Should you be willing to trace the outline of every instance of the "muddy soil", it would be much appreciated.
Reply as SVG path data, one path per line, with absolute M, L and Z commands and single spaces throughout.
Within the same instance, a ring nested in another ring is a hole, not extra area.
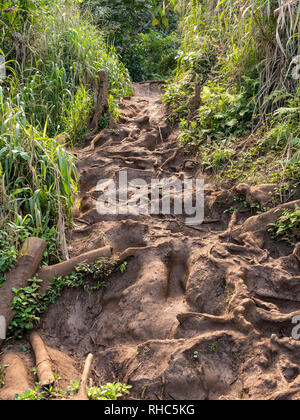
M 300 249 L 287 246 L 271 240 L 267 231 L 268 224 L 275 215 L 267 212 L 263 218 L 255 215 L 235 199 L 243 191 L 249 203 L 262 201 L 265 206 L 270 196 L 270 185 L 250 189 L 245 185 L 225 190 L 219 189 L 209 180 L 205 185 L 205 222 L 200 226 L 185 225 L 185 215 L 100 215 L 96 208 L 98 196 L 97 184 L 100 179 L 118 179 L 120 171 L 127 171 L 129 180 L 139 178 L 149 182 L 154 178 L 178 179 L 203 177 L 197 166 L 178 145 L 178 133 L 168 125 L 166 110 L 160 100 L 159 88 L 154 84 L 137 84 L 134 97 L 123 99 L 120 104 L 121 114 L 119 122 L 115 129 L 102 131 L 89 145 L 77 151 L 80 177 L 81 207 L 77 214 L 75 228 L 68 233 L 69 253 L 73 256 L 107 245 L 112 246 L 115 256 L 127 251 L 127 271 L 112 276 L 107 287 L 100 291 L 91 293 L 75 290 L 66 290 L 56 304 L 43 316 L 39 332 L 57 359 L 57 369 L 65 381 L 77 379 L 81 363 L 90 351 L 95 356 L 93 379 L 98 383 L 119 381 L 132 385 L 130 399 L 183 399 L 206 400 L 229 399 L 300 399 L 300 344 L 291 337 L 293 316 L 300 314 Z M 226 210 L 234 205 L 237 209 L 232 216 Z M 67 358 L 69 368 L 61 361 Z

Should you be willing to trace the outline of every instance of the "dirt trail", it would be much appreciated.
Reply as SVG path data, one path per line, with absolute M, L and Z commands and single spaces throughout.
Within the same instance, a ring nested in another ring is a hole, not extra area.
M 135 97 L 122 99 L 120 106 L 122 113 L 116 130 L 104 130 L 86 147 L 78 151 L 81 195 L 81 207 L 74 230 L 69 233 L 69 250 L 72 256 L 107 245 L 111 246 L 117 255 L 130 248 L 127 271 L 113 275 L 107 288 L 95 293 L 67 290 L 42 318 L 40 333 L 48 345 L 82 362 L 89 351 L 95 355 L 94 378 L 100 383 L 116 380 L 133 385 L 131 397 L 141 399 L 300 399 L 300 344 L 291 338 L 293 316 L 300 313 L 300 250 L 273 243 L 266 232 L 271 215 L 255 217 L 234 199 L 243 187 L 248 200 L 266 200 L 270 187 L 263 186 L 252 190 L 245 186 L 225 191 L 216 191 L 214 186 L 208 183 L 205 188 L 205 224 L 199 227 L 188 226 L 184 224 L 185 215 L 100 216 L 95 208 L 99 194 L 96 189 L 97 181 L 107 178 L 117 179 L 120 171 L 127 170 L 129 179 L 142 178 L 149 183 L 152 178 L 197 178 L 197 169 L 178 146 L 177 133 L 172 132 L 168 124 L 166 112 L 155 84 L 135 85 Z M 231 217 L 223 211 L 232 205 L 240 207 Z

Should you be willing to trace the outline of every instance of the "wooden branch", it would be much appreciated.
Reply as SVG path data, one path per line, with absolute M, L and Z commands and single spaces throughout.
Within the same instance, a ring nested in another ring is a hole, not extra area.
M 80 383 L 80 388 L 78 393 L 74 400 L 88 400 L 88 397 L 86 391 L 87 386 L 89 377 L 90 376 L 91 368 L 93 360 L 93 355 L 89 354 L 85 362 L 84 368 Z
M 93 138 L 95 134 L 99 131 L 99 127 L 101 119 L 105 112 L 109 117 L 111 126 L 112 122 L 112 117 L 109 111 L 108 97 L 109 91 L 109 77 L 107 71 L 103 70 L 100 70 L 94 80 L 94 99 L 95 109 L 93 118 L 90 125 L 90 128 L 92 131 L 88 138 L 89 139 Z

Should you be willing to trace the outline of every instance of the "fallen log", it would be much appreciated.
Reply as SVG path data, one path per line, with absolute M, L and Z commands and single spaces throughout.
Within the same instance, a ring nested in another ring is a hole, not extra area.
M 91 370 L 91 368 L 93 360 L 93 355 L 89 354 L 85 362 L 83 373 L 81 378 L 79 391 L 78 393 L 74 398 L 74 400 L 88 400 L 87 392 L 86 391 L 87 385 Z
M 109 246 L 103 248 L 97 249 L 84 254 L 82 254 L 67 261 L 51 266 L 43 268 L 39 270 L 36 277 L 41 280 L 43 280 L 39 292 L 41 293 L 45 293 L 53 280 L 58 277 L 64 277 L 69 275 L 73 272 L 75 267 L 85 263 L 90 264 L 95 262 L 101 258 L 111 258 L 112 254 L 112 248 Z
M 7 366 L 5 370 L 5 382 L 3 387 L 0 391 L 0 400 L 15 400 L 16 394 L 22 395 L 26 391 L 30 389 L 30 385 L 28 380 L 27 371 L 23 362 L 21 358 L 17 354 L 13 353 L 7 353 L 1 361 L 1 366 Z
M 33 237 L 26 240 L 22 247 L 16 267 L 5 276 L 6 280 L 0 290 L 0 316 L 2 320 L 5 319 L 5 328 L 6 332 L 11 321 L 15 315 L 15 311 L 11 309 L 12 307 L 14 296 L 12 289 L 19 289 L 27 286 L 27 281 L 35 276 L 46 248 L 46 241 Z M 2 344 L 2 340 L 0 338 L 0 345 Z
M 45 387 L 54 384 L 55 380 L 54 376 L 52 371 L 51 360 L 45 345 L 43 341 L 37 332 L 32 332 L 30 335 L 30 342 L 33 349 L 35 355 L 37 374 L 40 383 L 42 387 Z

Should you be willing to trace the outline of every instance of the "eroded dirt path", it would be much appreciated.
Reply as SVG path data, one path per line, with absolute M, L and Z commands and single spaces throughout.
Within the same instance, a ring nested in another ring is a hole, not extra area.
M 117 179 L 120 171 L 127 170 L 129 179 L 141 178 L 149 182 L 153 178 L 194 178 L 198 176 L 197 169 L 178 147 L 177 132 L 172 132 L 168 124 L 166 113 L 155 84 L 136 85 L 134 97 L 121 100 L 122 115 L 116 130 L 103 130 L 89 146 L 78 152 L 82 206 L 76 222 L 76 227 L 69 235 L 70 252 L 73 256 L 109 244 L 117 256 L 128 249 L 128 266 L 125 273 L 114 274 L 107 288 L 95 293 L 67 290 L 59 300 L 43 317 L 40 332 L 48 345 L 69 355 L 75 360 L 81 360 L 91 351 L 96 357 L 94 377 L 100 383 L 116 380 L 133 385 L 131 397 L 141 399 L 239 399 L 300 398 L 300 343 L 291 339 L 292 317 L 300 311 L 299 246 L 294 249 L 274 244 L 266 232 L 271 215 L 255 217 L 235 200 L 241 190 L 249 201 L 268 201 L 269 187 L 264 186 L 250 191 L 246 185 L 227 191 L 217 191 L 213 185 L 206 184 L 205 200 L 206 220 L 202 226 L 192 227 L 184 225 L 184 216 L 143 215 L 135 216 L 100 216 L 95 208 L 99 193 L 96 189 L 97 181 L 107 178 Z M 223 211 L 233 205 L 239 208 L 231 217 Z

